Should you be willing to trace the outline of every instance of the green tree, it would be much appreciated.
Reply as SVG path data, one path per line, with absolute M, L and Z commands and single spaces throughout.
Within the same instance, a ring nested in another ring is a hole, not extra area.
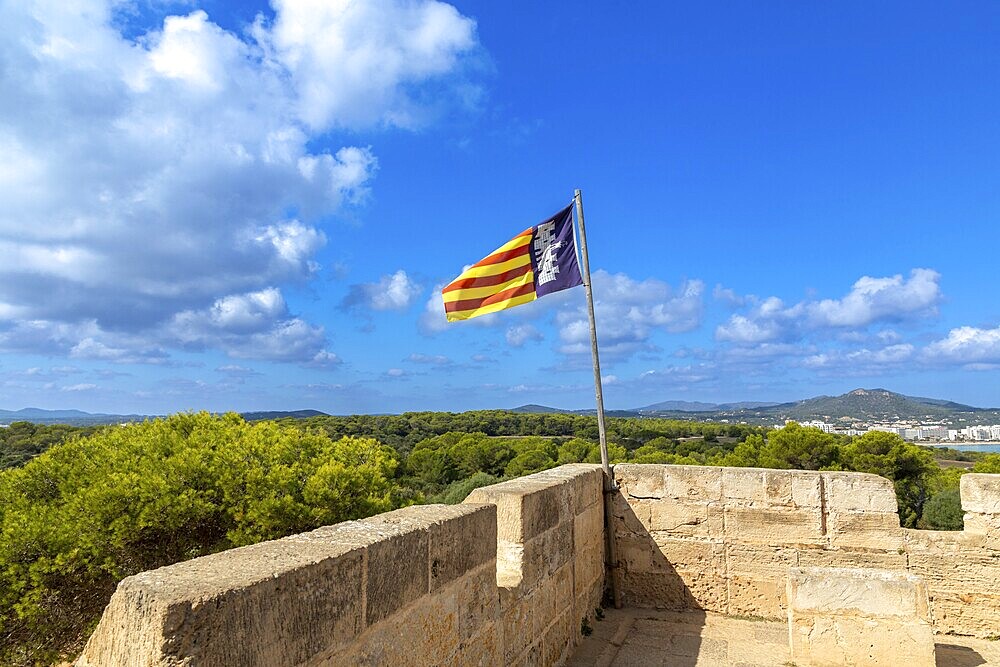
M 933 477 L 939 469 L 931 454 L 924 449 L 906 442 L 896 434 L 876 431 L 870 431 L 852 440 L 842 450 L 842 459 L 845 469 L 881 475 L 893 481 L 899 505 L 901 523 L 907 527 L 914 527 L 922 512 Z
M 768 434 L 766 444 L 760 453 L 759 466 L 769 468 L 812 470 L 818 470 L 832 466 L 837 462 L 839 450 L 837 438 L 816 428 L 800 426 L 797 422 L 789 422 L 784 428 L 775 430 Z
M 12 663 L 16 653 L 24 663 L 50 661 L 98 617 L 118 581 L 128 575 L 208 553 L 392 509 L 393 476 L 397 463 L 395 451 L 371 439 L 346 437 L 336 441 L 325 435 L 271 422 L 247 423 L 237 415 L 214 416 L 200 412 L 100 431 L 92 436 L 56 445 L 22 467 L 0 473 L 0 664 Z
M 920 527 L 929 529 L 958 531 L 964 528 L 963 513 L 959 491 L 954 489 L 933 495 L 924 505 Z
M 1000 474 L 1000 454 L 988 454 L 979 461 L 975 463 L 972 469 L 972 472 L 977 473 Z

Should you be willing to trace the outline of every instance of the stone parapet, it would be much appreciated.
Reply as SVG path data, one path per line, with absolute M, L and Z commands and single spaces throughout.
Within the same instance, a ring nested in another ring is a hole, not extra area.
M 179 665 L 261 667 L 359 665 L 560 665 L 579 641 L 581 622 L 599 604 L 604 580 L 601 470 L 597 465 L 567 466 L 476 491 L 465 504 L 414 506 L 273 541 L 234 549 L 136 575 L 121 582 L 78 662 L 78 667 L 175 667 Z
M 873 569 L 835 568 L 810 568 L 790 568 L 787 584 L 789 637 L 792 660 L 798 665 L 814 667 L 860 667 L 873 665 L 923 667 L 935 667 L 935 651 L 932 628 L 929 621 L 927 588 L 919 578 L 905 573 Z
M 604 540 L 602 471 L 597 465 L 573 464 L 472 491 L 465 503 L 491 503 L 497 507 L 497 582 L 500 589 L 500 630 L 503 641 L 502 665 L 555 665 L 565 660 L 579 641 L 582 622 L 592 623 L 595 608 L 599 606 L 604 586 Z
M 996 618 L 1000 618 L 1000 596 L 994 583 L 1000 579 L 1000 476 L 968 474 L 962 477 L 962 500 L 966 513 L 966 530 L 960 533 L 901 529 L 893 484 L 883 477 L 860 473 L 631 464 L 615 466 L 620 491 L 613 499 L 614 529 L 623 570 L 625 605 L 669 609 L 701 609 L 719 613 L 780 619 L 786 616 L 788 568 L 797 567 L 858 568 L 888 570 L 920 576 L 928 586 L 931 620 L 936 630 L 983 637 L 997 634 Z

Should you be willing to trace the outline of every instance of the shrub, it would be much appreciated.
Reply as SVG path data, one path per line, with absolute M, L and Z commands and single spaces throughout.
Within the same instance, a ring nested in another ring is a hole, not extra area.
M 958 490 L 949 490 L 934 495 L 925 503 L 922 516 L 922 527 L 935 530 L 962 530 L 964 525 L 960 494 Z
M 244 545 L 390 509 L 395 452 L 373 440 L 347 437 L 335 442 L 325 435 L 267 422 L 248 423 L 236 415 L 215 416 L 203 413 L 175 415 L 167 419 L 103 430 L 90 437 L 56 445 L 21 468 L 0 473 L 0 664 L 47 662 L 82 640 L 86 628 L 97 620 L 118 580 L 131 574 L 235 546 Z

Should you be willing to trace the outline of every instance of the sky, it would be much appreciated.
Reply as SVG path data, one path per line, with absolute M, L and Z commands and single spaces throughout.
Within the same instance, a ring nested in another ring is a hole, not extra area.
M 568 290 L 498 314 L 446 324 L 438 290 L 464 269 L 518 233 L 568 205 L 576 188 L 583 190 L 606 406 L 625 410 L 661 401 L 786 401 L 866 387 L 1000 407 L 1000 306 L 995 254 L 1000 245 L 1000 4 L 983 1 L 951 6 L 928 2 L 522 2 L 409 0 L 187 1 L 0 2 L 0 269 L 0 406 L 153 414 L 190 410 L 319 410 L 333 414 L 505 408 L 531 403 L 576 409 L 593 407 L 594 390 L 583 288 Z

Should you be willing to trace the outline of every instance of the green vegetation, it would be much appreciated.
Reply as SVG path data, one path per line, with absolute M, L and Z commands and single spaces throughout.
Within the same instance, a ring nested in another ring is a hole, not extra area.
M 140 571 L 218 551 L 420 502 L 460 503 L 474 488 L 567 463 L 600 461 L 595 418 L 569 414 L 525 414 L 485 411 L 465 413 L 410 413 L 392 416 L 319 417 L 247 423 L 237 415 L 183 414 L 140 424 L 89 429 L 21 424 L 0 430 L 0 455 L 7 470 L 0 470 L 0 664 L 42 664 L 79 649 L 120 579 Z M 963 468 L 939 468 L 931 451 L 882 432 L 847 439 L 792 423 L 781 429 L 659 419 L 611 418 L 608 423 L 611 461 L 861 471 L 883 475 L 894 482 L 904 526 L 953 530 L 962 528 L 957 488 Z M 1000 473 L 1000 455 L 978 456 L 973 471 Z
M 77 427 L 66 425 L 40 425 L 24 421 L 11 423 L 8 427 L 0 427 L 0 470 L 21 466 L 53 445 L 76 436 L 93 434 L 99 427 Z
M 392 491 L 397 459 L 394 450 L 368 438 L 331 439 L 325 434 L 267 422 L 248 424 L 234 414 L 216 418 L 203 413 L 181 415 L 142 424 L 104 429 L 93 435 L 56 446 L 21 468 L 0 472 L 0 664 L 46 663 L 64 651 L 79 648 L 119 580 L 134 573 L 235 546 L 244 545 L 390 509 L 398 503 Z

